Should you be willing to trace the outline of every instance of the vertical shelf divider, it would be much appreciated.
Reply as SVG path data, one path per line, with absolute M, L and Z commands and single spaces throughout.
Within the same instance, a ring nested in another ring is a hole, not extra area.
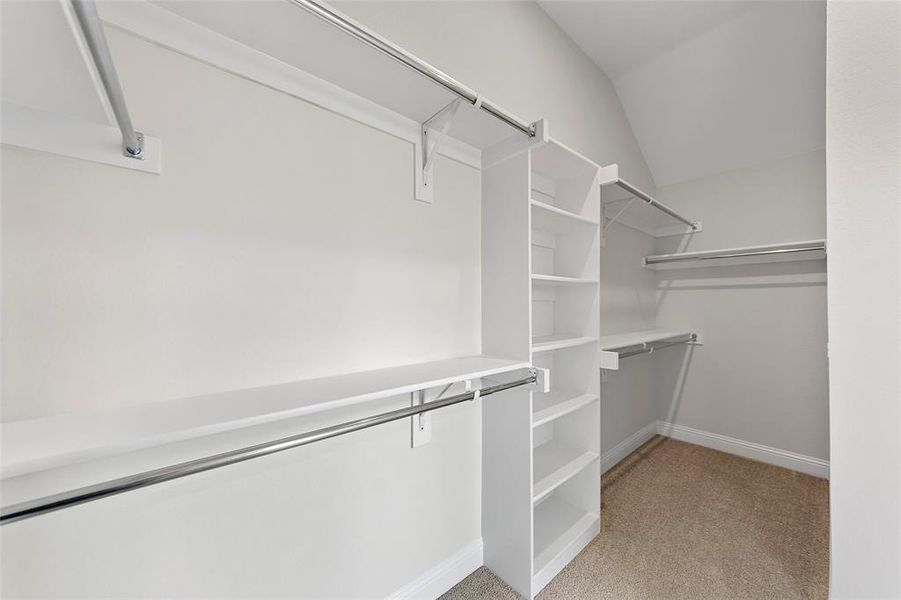
M 532 389 L 511 390 L 482 405 L 482 527 L 485 565 L 527 599 L 534 598 L 600 531 L 600 482 L 599 319 L 600 205 L 599 166 L 551 139 L 482 166 L 482 352 L 528 360 L 533 366 L 550 370 L 551 392 L 545 393 Z
M 529 250 L 530 214 L 529 200 L 530 178 L 530 153 L 522 152 L 482 168 L 482 351 L 502 350 L 510 356 L 530 361 L 531 331 L 531 270 Z M 532 412 L 530 391 L 511 390 L 482 404 L 482 529 L 484 564 L 522 595 L 531 598 L 533 546 L 531 521 L 532 505 Z

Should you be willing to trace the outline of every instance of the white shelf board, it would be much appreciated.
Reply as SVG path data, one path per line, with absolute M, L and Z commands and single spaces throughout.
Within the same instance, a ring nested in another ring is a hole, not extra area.
M 533 283 L 547 285 L 598 285 L 599 283 L 598 279 L 583 278 L 579 278 L 563 276 L 543 274 L 532 274 L 531 278 Z
M 306 415 L 471 379 L 500 374 L 529 367 L 529 363 L 486 356 L 470 356 L 346 374 L 145 404 L 120 409 L 8 422 L 0 425 L 0 442 L 2 446 L 2 476 L 6 478 L 84 461 L 103 458 L 131 451 Z
M 552 390 L 547 393 L 533 393 L 533 414 L 532 418 L 533 428 L 573 412 L 600 399 L 597 395 L 565 390 Z
M 647 330 L 610 335 L 602 336 L 598 339 L 601 350 L 607 351 L 646 343 L 659 341 L 677 336 L 690 334 L 692 331 L 688 329 L 662 330 Z
M 690 269 L 688 268 L 734 266 L 752 264 L 761 264 L 818 260 L 826 260 L 825 240 L 812 240 L 806 241 L 702 251 L 647 256 L 644 260 L 657 259 L 678 258 L 679 262 L 673 262 L 654 264 L 644 264 L 646 269 L 657 270 Z M 719 258 L 722 254 L 753 254 L 750 256 L 738 256 Z M 752 255 L 757 252 L 771 252 L 775 254 Z
M 252 7 L 243 2 L 180 2 L 168 1 L 155 4 L 187 20 L 276 59 L 290 66 L 418 123 L 423 123 L 458 97 L 451 91 L 303 9 L 288 2 L 254 2 Z M 498 119 L 464 101 L 448 132 L 448 136 L 483 150 L 515 135 L 524 135 Z
M 625 210 L 621 212 L 629 198 L 602 202 L 604 221 L 616 217 L 616 223 L 629 227 L 652 237 L 659 238 L 692 233 L 691 228 L 665 213 L 656 209 L 640 199 L 635 199 Z M 601 194 L 605 196 L 610 188 L 604 187 Z M 701 233 L 700 228 L 693 233 Z
M 532 210 L 532 228 L 555 233 L 570 233 L 576 231 L 582 231 L 594 229 L 600 227 L 598 222 L 532 198 L 531 202 Z
M 551 137 L 548 142 L 532 150 L 531 154 L 532 162 L 532 171 L 552 181 L 561 182 L 576 180 L 583 180 L 592 181 L 596 176 L 599 166 L 588 158 Z
M 693 331 L 687 329 L 661 330 L 646 330 L 603 336 L 599 337 L 600 357 L 600 368 L 615 370 L 619 368 L 619 356 L 616 350 L 664 340 L 669 338 L 691 334 Z
M 556 334 L 555 335 L 535 337 L 532 341 L 532 353 L 538 353 L 580 346 L 590 344 L 597 342 L 598 338 L 582 336 Z
M 556 440 L 551 440 L 533 449 L 533 501 L 537 502 L 584 469 L 598 459 L 599 455 L 593 452 L 574 448 Z
M 534 508 L 534 590 L 541 590 L 599 531 L 599 516 L 595 513 L 585 511 L 575 507 L 556 496 L 551 496 Z
M 606 227 L 609 219 L 615 218 L 617 223 L 624 225 L 654 237 L 663 237 L 688 234 L 693 232 L 690 226 L 665 212 L 653 206 L 641 198 L 634 196 L 629 190 L 621 188 L 620 184 L 631 185 L 620 178 L 618 165 L 614 164 L 601 168 L 600 184 L 601 188 L 602 216 Z M 702 225 L 698 220 L 694 234 L 702 231 Z M 638 190 L 645 194 L 645 190 Z

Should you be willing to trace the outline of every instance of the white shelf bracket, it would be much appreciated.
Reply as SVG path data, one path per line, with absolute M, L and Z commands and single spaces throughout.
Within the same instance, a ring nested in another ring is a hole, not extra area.
M 427 444 L 431 441 L 431 412 L 417 414 L 410 418 L 411 428 L 411 448 L 413 448 Z M 432 401 L 441 399 L 456 383 L 462 383 L 464 393 L 473 391 L 473 382 L 470 378 L 460 382 L 454 382 L 446 385 L 431 399 Z M 428 391 L 424 389 L 411 392 L 411 406 L 416 406 L 424 404 L 427 400 L 428 395 Z
M 433 175 L 434 159 L 447 134 L 463 99 L 457 98 L 451 102 L 423 123 L 421 127 L 421 138 L 420 147 L 416 149 L 417 156 L 415 169 L 416 173 L 416 199 L 422 201 L 431 203 L 433 199 Z
M 551 375 L 550 370 L 545 368 L 535 367 L 534 369 L 537 379 L 536 383 L 537 391 L 544 393 L 549 393 L 551 390 Z
M 415 448 L 426 444 L 431 441 L 431 414 L 427 412 L 415 415 L 410 417 L 411 423 L 411 448 Z M 411 406 L 418 406 L 424 404 L 426 400 L 425 390 L 411 391 Z
M 620 216 L 625 212 L 636 199 L 634 195 L 629 198 L 627 203 L 611 218 L 607 218 L 605 214 L 604 216 L 606 221 L 603 228 L 602 236 L 604 236 L 611 225 L 615 223 Z

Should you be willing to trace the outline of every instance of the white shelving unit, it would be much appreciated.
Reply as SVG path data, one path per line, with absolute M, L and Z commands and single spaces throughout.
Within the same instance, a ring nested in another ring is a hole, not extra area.
M 508 269 L 511 291 L 526 285 L 528 304 L 525 314 L 508 315 L 508 338 L 526 336 L 532 365 L 550 370 L 550 392 L 519 391 L 483 408 L 483 538 L 485 546 L 485 564 L 528 599 L 534 597 L 600 530 L 600 418 L 598 358 L 598 276 L 600 243 L 598 166 L 553 139 L 485 170 L 483 174 L 483 211 L 509 202 L 507 220 L 518 226 L 526 219 L 525 237 L 509 232 L 504 252 L 519 254 L 514 273 Z M 485 350 L 510 356 L 510 348 L 485 346 Z

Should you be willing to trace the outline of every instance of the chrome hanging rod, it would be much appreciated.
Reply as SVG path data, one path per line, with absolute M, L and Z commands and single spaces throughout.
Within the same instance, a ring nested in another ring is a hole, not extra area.
M 4 525 L 55 511 L 199 473 L 281 452 L 334 437 L 486 396 L 524 385 L 537 383 L 536 369 L 530 369 L 528 377 L 487 387 L 419 405 L 395 410 L 255 445 L 107 481 L 5 507 L 0 510 L 0 525 Z
M 369 29 L 338 12 L 314 0 L 289 0 L 295 5 L 309 12 L 426 77 L 481 109 L 530 137 L 535 137 L 535 126 L 524 122 L 485 99 L 475 92 L 436 68 L 413 55 Z
M 697 334 L 693 333 L 680 336 L 651 342 L 647 342 L 637 345 L 622 347 L 623 352 L 618 352 L 620 358 L 626 358 L 642 354 L 651 353 L 659 349 L 681 344 L 693 343 L 697 341 Z M 612 351 L 617 351 L 617 349 L 612 349 Z
M 127 158 L 143 159 L 144 138 L 142 133 L 135 131 L 128 110 L 126 103 L 97 10 L 93 0 L 71 0 L 75 15 L 86 42 L 95 67 L 98 73 L 122 135 L 123 145 L 123 153 Z
M 804 242 L 747 248 L 738 248 L 731 250 L 706 251 L 676 254 L 648 256 L 644 258 L 644 266 L 687 261 L 700 261 L 761 256 L 772 256 L 810 252 L 826 252 L 826 241 L 818 240 L 819 241 Z
M 699 230 L 699 224 L 681 215 L 666 205 L 658 201 L 626 181 L 618 178 L 608 183 L 612 183 L 655 208 L 684 223 L 690 227 L 694 231 Z M 609 185 L 607 183 L 602 185 Z

